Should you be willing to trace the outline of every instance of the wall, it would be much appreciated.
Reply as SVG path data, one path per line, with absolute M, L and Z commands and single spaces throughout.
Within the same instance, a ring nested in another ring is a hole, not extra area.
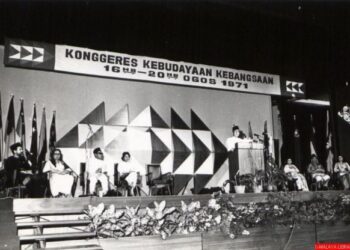
M 215 135 L 224 143 L 226 138 L 231 136 L 231 128 L 233 123 L 238 124 L 244 132 L 248 132 L 248 122 L 251 121 L 253 132 L 259 134 L 263 132 L 264 121 L 267 120 L 269 133 L 272 134 L 272 127 L 271 100 L 270 96 L 250 94 L 176 86 L 166 86 L 161 84 L 100 78 L 85 76 L 12 68 L 6 68 L 1 63 L 0 68 L 0 88 L 2 101 L 3 121 L 6 119 L 9 100 L 12 92 L 15 96 L 15 109 L 16 121 L 19 110 L 19 99 L 24 98 L 27 138 L 27 148 L 30 144 L 31 120 L 33 104 L 35 102 L 38 109 L 38 129 L 41 122 L 41 108 L 45 105 L 47 114 L 47 126 L 50 126 L 52 111 L 56 109 L 57 121 L 56 119 L 57 136 L 58 140 L 99 104 L 104 101 L 106 109 L 106 120 L 125 105 L 129 105 L 130 122 L 143 110 L 150 105 L 156 110 L 166 123 L 170 124 L 170 108 L 172 107 L 189 126 L 190 124 L 190 112 L 192 108 Z M 209 182 L 216 186 L 222 180 L 227 179 L 227 170 L 220 170 L 217 175 Z M 0 58 L 3 58 L 4 49 L 0 46 Z M 78 167 L 75 162 L 72 167 L 78 171 Z

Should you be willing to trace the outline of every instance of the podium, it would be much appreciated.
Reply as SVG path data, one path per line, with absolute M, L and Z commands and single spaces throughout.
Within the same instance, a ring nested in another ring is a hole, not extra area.
M 239 175 L 248 174 L 254 174 L 260 170 L 265 170 L 264 161 L 264 146 L 262 143 L 246 142 L 237 142 L 234 149 L 228 152 L 229 166 L 229 178 L 232 180 L 239 171 Z

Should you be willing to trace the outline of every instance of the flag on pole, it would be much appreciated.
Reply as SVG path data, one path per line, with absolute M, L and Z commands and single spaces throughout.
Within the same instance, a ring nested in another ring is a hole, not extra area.
M 264 147 L 264 154 L 265 160 L 267 160 L 270 153 L 271 153 L 270 150 L 270 139 L 268 133 L 267 125 L 267 121 L 265 121 L 264 124 L 264 129 L 263 133 L 264 139 L 263 137 Z
M 334 155 L 332 151 L 333 150 L 332 145 L 332 136 L 330 123 L 329 110 L 327 110 L 327 119 L 326 130 L 327 136 L 326 134 L 327 141 L 326 146 L 327 158 L 326 163 L 327 161 L 327 172 L 329 173 L 333 173 L 333 165 Z
M 294 163 L 296 166 L 300 168 L 301 166 L 301 149 L 300 136 L 299 131 L 297 125 L 296 115 L 293 116 L 294 124 Z
M 34 104 L 32 122 L 32 130 L 31 141 L 30 152 L 32 155 L 32 160 L 36 162 L 32 162 L 36 167 L 37 163 L 36 165 L 38 156 L 38 140 L 37 123 L 36 105 L 37 104 Z
M 2 114 L 1 97 L 1 91 L 0 93 L 0 169 L 2 168 L 2 164 L 4 159 L 3 150 L 3 144 L 4 140 L 3 135 L 3 129 L 2 118 Z
M 47 148 L 47 140 L 46 121 L 46 114 L 45 107 L 44 109 L 43 107 L 41 124 L 39 138 L 39 144 L 38 157 L 37 164 L 38 162 L 39 171 L 42 171 L 42 165 L 45 160 L 46 160 Z
M 310 149 L 311 155 L 317 155 L 317 153 L 315 149 L 315 135 L 316 133 L 315 128 L 313 122 L 313 118 L 312 113 L 310 117 L 311 121 L 311 129 L 310 144 Z
M 56 140 L 56 121 L 55 123 L 56 117 L 56 111 L 53 111 L 52 121 L 51 122 L 50 131 L 49 146 L 50 152 L 55 148 Z
M 253 139 L 253 134 L 250 120 L 248 123 L 248 137 L 252 139 Z
M 4 139 L 5 143 L 4 154 L 4 158 L 5 158 L 9 157 L 10 153 L 10 146 L 15 143 L 16 138 L 15 127 L 15 122 L 14 103 L 14 96 L 12 95 L 9 106 L 8 111 L 6 123 L 5 134 Z
M 24 107 L 24 102 L 22 98 L 20 101 L 20 111 L 19 116 L 17 122 L 16 132 L 18 137 L 18 141 L 21 143 L 23 150 L 24 155 L 26 155 L 26 141 L 25 124 Z

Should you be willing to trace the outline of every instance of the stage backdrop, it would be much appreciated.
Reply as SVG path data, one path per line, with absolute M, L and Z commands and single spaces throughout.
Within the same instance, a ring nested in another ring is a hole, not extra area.
M 30 148 L 31 120 L 34 102 L 37 106 L 39 128 L 41 121 L 41 109 L 45 106 L 47 114 L 47 123 L 49 128 L 51 121 L 52 111 L 56 111 L 57 144 L 63 151 L 65 161 L 79 174 L 80 164 L 90 157 L 92 148 L 98 146 L 102 147 L 110 164 L 109 172 L 113 176 L 113 164 L 119 161 L 121 152 L 128 150 L 141 164 L 160 163 L 164 172 L 173 172 L 175 176 L 175 191 L 180 194 L 186 186 L 186 192 L 195 185 L 197 191 L 203 187 L 220 186 L 228 177 L 228 164 L 224 145 L 226 138 L 231 136 L 232 123 L 239 125 L 244 132 L 248 133 L 248 122 L 251 122 L 253 133 L 262 134 L 264 121 L 267 120 L 269 132 L 272 136 L 271 96 L 216 90 L 113 79 L 13 68 L 6 68 L 1 63 L 0 74 L 3 120 L 5 121 L 11 93 L 15 95 L 15 115 L 17 120 L 19 109 L 19 99 L 23 97 L 27 139 L 27 148 Z M 4 49 L 0 46 L 0 58 L 4 57 Z

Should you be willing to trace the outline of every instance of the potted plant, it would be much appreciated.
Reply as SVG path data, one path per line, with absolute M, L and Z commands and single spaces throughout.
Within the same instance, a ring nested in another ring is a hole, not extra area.
M 233 181 L 234 188 L 236 193 L 240 193 L 251 192 L 253 191 L 254 181 L 254 175 L 252 174 L 246 174 L 240 175 L 237 173 Z
M 263 189 L 263 183 L 265 178 L 265 174 L 264 171 L 260 170 L 257 170 L 253 180 L 254 182 L 253 189 L 254 193 L 261 193 Z

